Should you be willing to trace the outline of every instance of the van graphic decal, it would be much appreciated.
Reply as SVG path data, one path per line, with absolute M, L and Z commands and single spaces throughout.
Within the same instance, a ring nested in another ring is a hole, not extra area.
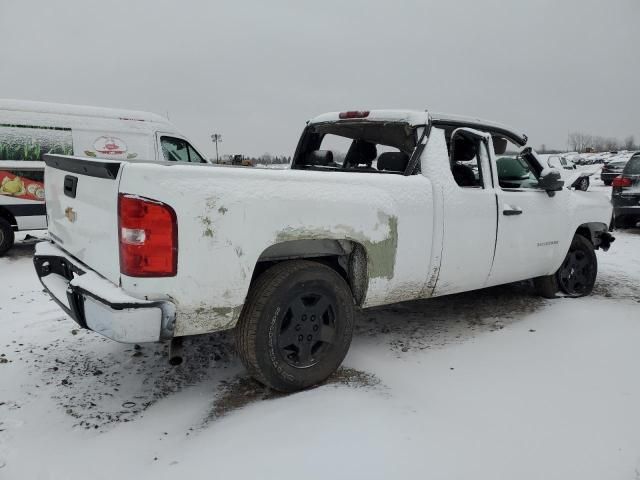
M 0 195 L 5 195 L 26 200 L 44 201 L 45 196 L 44 191 L 44 186 L 43 182 L 32 180 L 23 176 L 19 176 L 7 171 L 0 170 Z
M 122 140 L 116 137 L 107 136 L 103 136 L 96 139 L 93 146 L 96 152 L 106 155 L 113 155 L 113 156 L 126 154 L 127 150 L 127 144 Z
M 0 124 L 0 160 L 25 161 L 41 161 L 43 155 L 50 153 L 54 154 L 73 155 L 73 142 L 71 129 L 32 125 Z

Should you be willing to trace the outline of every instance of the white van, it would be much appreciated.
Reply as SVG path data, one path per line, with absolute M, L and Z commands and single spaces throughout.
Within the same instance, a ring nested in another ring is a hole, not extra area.
M 0 257 L 14 244 L 14 231 L 46 229 L 46 210 L 44 200 L 44 164 L 42 154 L 53 153 L 96 158 L 135 161 L 141 160 L 210 163 L 166 118 L 151 113 L 84 106 L 0 99 Z

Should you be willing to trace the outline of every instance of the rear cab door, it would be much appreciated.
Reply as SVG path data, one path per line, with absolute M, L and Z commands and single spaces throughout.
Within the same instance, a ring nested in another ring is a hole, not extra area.
M 496 199 L 491 171 L 489 144 L 490 135 L 470 128 L 458 128 L 451 133 L 450 138 L 445 138 L 445 131 L 435 127 L 431 133 L 428 147 L 428 152 L 440 144 L 441 151 L 436 155 L 442 158 L 431 158 L 426 161 L 427 176 L 439 183 L 438 187 L 441 191 L 441 207 L 443 211 L 442 230 L 442 249 L 441 260 L 433 295 L 442 295 L 481 288 L 485 285 L 490 272 L 494 254 L 497 226 Z

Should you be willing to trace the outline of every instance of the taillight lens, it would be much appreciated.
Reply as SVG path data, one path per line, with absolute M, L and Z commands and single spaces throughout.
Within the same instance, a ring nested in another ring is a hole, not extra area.
M 132 195 L 120 194 L 118 203 L 119 221 L 120 267 L 122 274 L 133 277 L 166 277 L 175 276 L 177 272 L 177 258 L 178 250 L 177 223 L 175 211 L 169 206 L 157 201 Z
M 370 112 L 368 111 L 348 111 L 344 112 L 340 112 L 339 115 L 339 119 L 349 119 L 360 118 L 364 118 L 368 117 Z
M 633 184 L 632 183 L 631 179 L 626 177 L 620 176 L 618 176 L 613 179 L 612 184 L 613 187 L 629 187 Z

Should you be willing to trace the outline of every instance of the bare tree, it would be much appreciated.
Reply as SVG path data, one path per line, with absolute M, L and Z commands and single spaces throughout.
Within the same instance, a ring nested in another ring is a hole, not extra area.
M 579 132 L 573 132 L 569 134 L 568 141 L 569 145 L 572 150 L 579 152 L 583 152 L 590 147 L 594 148 L 594 137 L 590 135 Z
M 624 146 L 626 150 L 636 150 L 635 139 L 633 135 L 630 136 L 626 137 L 624 141 Z

